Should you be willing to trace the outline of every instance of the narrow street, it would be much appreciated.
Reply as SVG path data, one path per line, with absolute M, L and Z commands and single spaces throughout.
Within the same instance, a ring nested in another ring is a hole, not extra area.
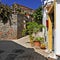
M 34 51 L 34 49 L 32 48 L 27 48 L 12 41 L 0 41 L 0 60 L 46 60 L 48 59 Z
M 4 40 L 0 41 L 0 60 L 55 60 L 53 59 L 47 58 L 48 54 L 43 51 L 44 50 L 39 49 L 35 49 L 29 44 L 31 43 L 26 43 L 30 41 L 29 40 L 28 35 L 27 37 L 24 37 L 20 39 L 11 41 L 2 41 Z M 22 44 L 22 42 L 23 42 L 23 43 Z

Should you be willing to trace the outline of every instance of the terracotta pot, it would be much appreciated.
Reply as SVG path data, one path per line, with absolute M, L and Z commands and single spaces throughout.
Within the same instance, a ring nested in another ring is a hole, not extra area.
M 42 49 L 46 49 L 46 47 L 39 47 Z
M 39 47 L 40 47 L 41 43 L 38 41 L 34 41 L 34 46 Z
M 42 44 L 41 44 L 40 48 L 42 49 L 46 49 L 46 46 Z

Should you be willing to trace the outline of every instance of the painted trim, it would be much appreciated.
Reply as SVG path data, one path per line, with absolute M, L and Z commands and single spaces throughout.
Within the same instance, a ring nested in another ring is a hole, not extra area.
M 48 9 L 48 14 L 53 12 L 52 11 L 54 5 L 52 4 L 49 10 Z
M 49 25 L 48 30 L 48 50 L 52 51 L 52 24 L 49 14 L 48 16 L 48 21 Z

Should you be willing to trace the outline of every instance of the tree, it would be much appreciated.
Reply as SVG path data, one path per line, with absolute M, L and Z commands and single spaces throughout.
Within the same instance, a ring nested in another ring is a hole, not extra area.
M 11 22 L 10 17 L 12 11 L 11 11 L 10 7 L 6 5 L 0 4 L 0 17 L 2 21 L 4 24 L 7 23 L 8 19 L 10 23 L 11 26 Z
M 43 17 L 42 12 L 42 7 L 38 7 L 40 8 L 36 9 L 34 13 L 33 12 L 34 21 L 38 23 L 38 24 L 42 24 L 42 15 Z

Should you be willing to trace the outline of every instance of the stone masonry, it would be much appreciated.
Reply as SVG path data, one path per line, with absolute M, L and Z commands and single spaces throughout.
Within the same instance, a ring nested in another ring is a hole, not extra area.
M 8 21 L 6 24 L 4 24 L 2 23 L 2 20 L 0 21 L 0 40 L 5 40 L 5 39 L 12 39 L 12 38 L 14 39 L 17 38 L 17 34 L 16 33 L 17 31 L 16 29 L 18 28 L 16 26 L 14 26 L 14 20 L 13 19 L 11 20 L 11 23 L 12 25 L 10 27 L 9 20 Z M 12 18 L 14 16 L 15 20 L 17 20 L 17 18 L 14 15 L 12 15 Z M 16 22 L 15 23 L 16 23 Z M 16 25 L 16 24 L 15 25 Z
M 24 15 L 20 14 L 12 14 L 11 25 L 10 27 L 9 20 L 8 21 L 6 24 L 3 24 L 1 19 L 0 24 L 0 40 L 7 40 L 20 38 L 22 37 L 22 30 L 24 29 L 24 25 L 23 20 L 26 20 L 26 17 Z

